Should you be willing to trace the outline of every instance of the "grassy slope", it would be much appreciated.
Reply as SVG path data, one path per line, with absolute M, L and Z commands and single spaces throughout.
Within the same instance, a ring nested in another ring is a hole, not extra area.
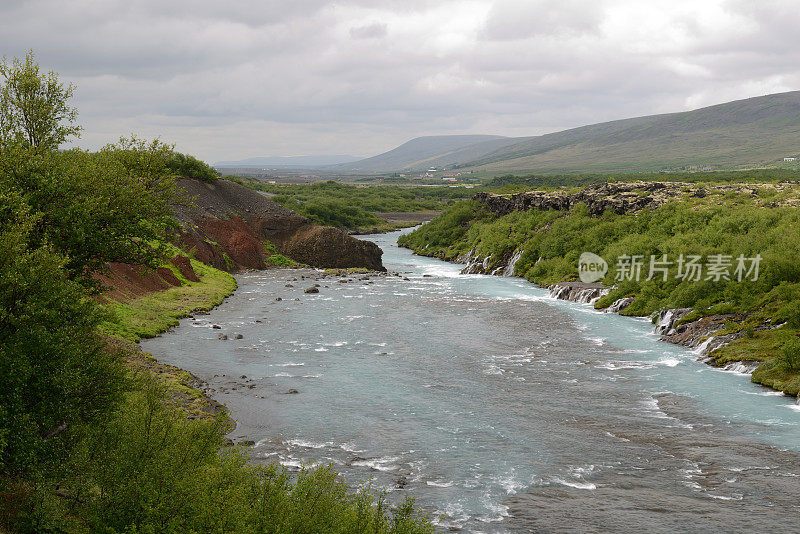
M 526 140 L 470 163 L 466 166 L 494 170 L 583 171 L 618 171 L 676 169 L 691 166 L 716 166 L 727 168 L 776 164 L 786 156 L 798 156 L 800 132 L 800 92 L 796 91 L 736 101 L 686 112 L 644 117 L 588 126 Z
M 575 279 L 577 259 L 582 251 L 592 251 L 606 259 L 612 267 L 604 282 L 615 286 L 613 265 L 620 254 L 668 255 L 723 253 L 751 257 L 758 253 L 763 254 L 762 275 L 758 282 L 746 283 L 705 281 L 701 282 L 651 281 L 618 283 L 611 293 L 597 303 L 598 307 L 610 306 L 617 298 L 636 296 L 634 303 L 622 314 L 646 316 L 659 309 L 693 307 L 698 310 L 695 316 L 741 313 L 743 317 L 727 326 L 727 332 L 745 331 L 749 334 L 712 353 L 720 365 L 733 361 L 765 361 L 753 376 L 753 380 L 797 396 L 800 383 L 800 375 L 778 364 L 775 358 L 788 339 L 797 338 L 800 325 L 800 271 L 791 260 L 800 253 L 800 241 L 795 230 L 800 224 L 798 209 L 793 207 L 772 207 L 773 202 L 785 202 L 800 192 L 790 190 L 778 194 L 765 187 L 757 196 L 730 194 L 712 194 L 704 199 L 682 198 L 677 202 L 633 215 L 606 214 L 601 217 L 590 217 L 584 210 L 515 212 L 503 217 L 487 212 L 475 201 L 463 202 L 447 210 L 442 216 L 401 239 L 400 243 L 420 254 L 451 260 L 473 248 L 483 256 L 492 255 L 491 263 L 499 265 L 517 249 L 525 251 L 516 266 L 516 274 L 540 285 Z M 788 323 L 777 329 L 764 330 L 784 323 Z
M 388 171 L 412 167 L 423 169 L 430 165 L 468 170 L 478 173 L 490 172 L 616 172 L 674 170 L 690 167 L 745 168 L 781 164 L 783 157 L 800 155 L 800 90 L 736 101 L 691 111 L 618 120 L 575 128 L 540 136 L 479 142 L 459 148 L 442 148 L 436 153 L 435 137 L 416 140 L 420 144 L 426 140 L 432 146 L 419 158 L 417 152 L 402 150 L 406 145 L 376 157 L 348 165 L 354 168 L 364 164 L 374 171 Z
M 153 337 L 178 324 L 178 320 L 192 313 L 206 312 L 218 305 L 237 288 L 236 279 L 231 275 L 192 259 L 192 266 L 201 282 L 192 282 L 184 278 L 178 269 L 170 262 L 165 262 L 163 266 L 169 267 L 181 281 L 182 285 L 136 298 L 126 302 L 107 301 L 104 305 L 109 317 L 100 327 L 100 332 L 109 337 L 110 343 L 123 354 L 126 364 L 132 371 L 151 375 L 166 388 L 168 396 L 191 418 L 206 418 L 215 416 L 222 408 L 199 390 L 200 381 L 183 369 L 158 362 L 152 355 L 141 350 L 136 343 L 142 338 Z
M 430 136 L 415 138 L 387 152 L 355 162 L 335 166 L 341 170 L 356 170 L 368 172 L 379 172 L 400 170 L 409 168 L 426 169 L 433 164 L 433 159 L 462 150 L 468 147 L 488 143 L 490 147 L 494 148 L 505 145 L 505 139 L 498 136 L 476 135 L 455 135 L 451 136 Z
M 124 303 L 110 302 L 105 305 L 110 314 L 109 320 L 102 325 L 101 332 L 108 335 L 135 342 L 142 338 L 153 337 L 178 324 L 178 320 L 192 313 L 206 312 L 219 304 L 237 288 L 234 276 L 206 265 L 196 260 L 192 260 L 192 266 L 201 281 L 193 282 L 186 280 L 174 266 L 167 264 L 181 281 L 183 285 L 143 296 Z

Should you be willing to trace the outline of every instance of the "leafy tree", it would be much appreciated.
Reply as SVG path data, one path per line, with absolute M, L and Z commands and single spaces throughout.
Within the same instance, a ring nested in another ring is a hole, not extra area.
M 78 280 L 86 287 L 98 287 L 92 275 L 104 270 L 107 263 L 114 261 L 155 266 L 163 255 L 162 244 L 166 229 L 173 225 L 169 203 L 173 194 L 168 181 L 154 183 L 151 179 L 128 175 L 112 153 L 105 151 L 93 154 L 78 150 L 32 154 L 28 151 L 13 149 L 0 158 L 0 185 L 17 192 L 37 215 L 35 231 L 30 237 L 35 247 L 48 243 L 66 257 L 64 265 L 71 279 Z
M 74 94 L 73 84 L 63 85 L 55 72 L 42 73 L 31 50 L 22 61 L 16 58 L 10 63 L 4 58 L 0 65 L 0 146 L 0 154 L 8 145 L 16 143 L 37 150 L 54 150 L 71 136 L 78 136 L 82 128 L 75 124 L 77 117 L 77 109 L 69 106 L 68 101 Z
M 121 374 L 114 359 L 93 333 L 99 318 L 96 306 L 79 285 L 69 280 L 63 269 L 66 260 L 48 245 L 30 246 L 29 242 L 40 217 L 30 211 L 19 194 L 0 188 L 0 385 L 0 476 L 25 475 L 36 469 L 55 464 L 69 448 L 68 444 L 75 428 L 88 421 L 97 419 L 107 413 L 121 383 Z
M 129 138 L 123 137 L 115 144 L 108 144 L 99 151 L 101 156 L 116 164 L 117 171 L 131 178 L 135 178 L 142 182 L 148 189 L 156 190 L 163 189 L 171 189 L 173 184 L 169 164 L 174 155 L 173 146 L 162 142 L 158 138 L 148 142 L 133 135 Z

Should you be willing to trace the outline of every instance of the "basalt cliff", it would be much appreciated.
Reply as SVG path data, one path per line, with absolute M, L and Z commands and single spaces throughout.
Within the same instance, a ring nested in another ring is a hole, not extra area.
M 787 183 L 706 185 L 696 183 L 635 181 L 633 182 L 611 182 L 589 185 L 576 192 L 560 189 L 552 191 L 530 191 L 509 195 L 494 194 L 484 192 L 476 194 L 473 199 L 479 201 L 486 210 L 501 215 L 506 215 L 514 211 L 539 210 L 569 210 L 583 203 L 591 215 L 600 215 L 609 210 L 617 214 L 632 213 L 647 208 L 655 208 L 673 200 L 680 195 L 688 194 L 693 197 L 704 198 L 712 191 L 725 193 L 748 194 L 755 197 L 760 190 L 771 189 L 782 191 L 793 186 Z M 797 201 L 793 199 L 782 202 L 776 202 L 774 207 L 781 205 L 790 205 L 797 206 Z

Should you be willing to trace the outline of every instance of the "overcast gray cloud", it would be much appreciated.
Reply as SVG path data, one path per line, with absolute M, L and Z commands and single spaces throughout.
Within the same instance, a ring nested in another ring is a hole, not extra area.
M 306 1 L 120 0 L 0 0 L 0 54 L 20 56 L 33 47 L 42 66 L 77 84 L 76 101 L 85 130 L 80 146 L 95 148 L 128 133 L 161 138 L 210 161 L 254 156 L 341 153 L 370 156 L 418 135 L 469 133 L 533 135 L 605 120 L 688 109 L 768 93 L 800 89 L 800 10 L 794 0 L 588 0 L 402 0 Z

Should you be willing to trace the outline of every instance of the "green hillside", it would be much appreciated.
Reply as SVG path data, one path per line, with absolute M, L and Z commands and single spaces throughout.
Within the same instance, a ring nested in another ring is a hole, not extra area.
M 508 143 L 513 143 L 515 139 L 489 135 L 453 135 L 451 136 L 431 136 L 415 138 L 388 152 L 369 158 L 355 162 L 336 166 L 336 170 L 371 172 L 395 171 L 408 169 L 423 170 L 439 165 L 438 159 L 445 158 L 452 153 L 460 153 L 467 147 L 488 143 L 487 147 L 474 152 L 466 152 L 467 158 L 462 156 L 454 159 L 450 164 L 461 162 L 477 158 L 494 151 Z
M 536 137 L 488 139 L 455 148 L 450 146 L 437 151 L 440 137 L 417 138 L 390 152 L 349 165 L 355 168 L 368 162 L 373 170 L 425 169 L 429 166 L 485 171 L 557 173 L 562 172 L 629 172 L 709 168 L 722 169 L 783 165 L 783 157 L 800 156 L 800 90 L 741 100 L 685 112 L 648 116 L 590 125 Z M 413 144 L 415 151 L 406 149 Z

